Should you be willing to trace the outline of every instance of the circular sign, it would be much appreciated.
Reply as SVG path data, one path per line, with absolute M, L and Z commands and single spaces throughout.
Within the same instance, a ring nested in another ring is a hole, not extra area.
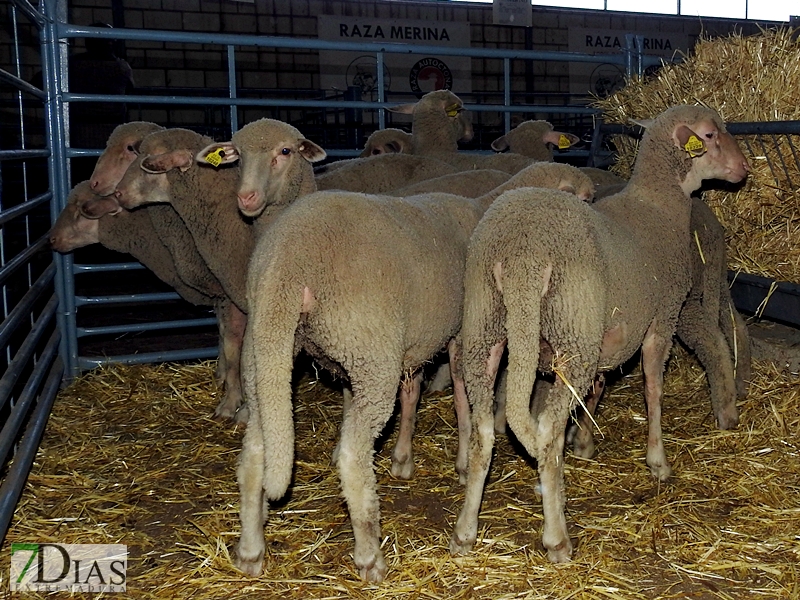
M 452 90 L 453 80 L 453 76 L 448 66 L 440 59 L 433 57 L 426 57 L 417 62 L 411 69 L 409 76 L 409 82 L 412 91 L 420 98 L 427 92 L 443 89 Z

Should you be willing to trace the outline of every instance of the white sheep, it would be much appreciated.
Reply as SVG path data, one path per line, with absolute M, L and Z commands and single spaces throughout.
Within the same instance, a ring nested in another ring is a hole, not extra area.
M 510 427 L 531 456 L 537 460 L 541 484 L 544 520 L 543 543 L 551 562 L 568 561 L 573 553 L 564 515 L 563 464 L 564 429 L 576 395 L 589 388 L 596 373 L 615 368 L 641 348 L 649 426 L 647 462 L 653 475 L 663 482 L 671 473 L 661 438 L 661 402 L 664 365 L 670 349 L 679 311 L 691 286 L 690 227 L 690 195 L 708 177 L 737 182 L 746 177 L 748 163 L 716 112 L 702 107 L 679 106 L 666 111 L 655 120 L 643 136 L 631 181 L 622 192 L 590 206 L 569 195 L 543 190 L 510 191 L 496 201 L 476 229 L 470 245 L 465 276 L 465 304 L 462 328 L 464 378 L 474 414 L 465 501 L 450 541 L 451 554 L 467 553 L 476 541 L 480 501 L 491 457 L 494 436 L 492 409 L 494 379 L 504 347 L 508 345 L 507 417 Z M 556 372 L 556 381 L 544 402 L 529 405 L 537 367 Z M 545 344 L 552 359 L 550 365 L 540 363 L 540 344 Z

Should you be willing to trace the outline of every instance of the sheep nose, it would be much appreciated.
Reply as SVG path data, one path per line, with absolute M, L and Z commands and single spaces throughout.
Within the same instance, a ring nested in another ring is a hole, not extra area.
M 119 189 L 115 189 L 113 193 L 114 197 L 118 200 L 121 199 L 122 195 L 122 193 Z
M 91 179 L 90 184 L 91 189 L 96 189 L 99 184 L 99 181 L 96 179 Z
M 238 201 L 241 208 L 247 209 L 251 208 L 256 204 L 258 197 L 257 191 L 253 190 L 254 191 L 241 192 L 237 194 Z

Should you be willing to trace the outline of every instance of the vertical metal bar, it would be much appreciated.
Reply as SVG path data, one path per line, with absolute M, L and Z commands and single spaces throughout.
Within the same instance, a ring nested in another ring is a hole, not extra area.
M 511 107 L 511 83 L 510 62 L 510 58 L 506 57 L 503 59 L 504 73 L 504 107 Z M 511 128 L 511 112 L 506 110 L 504 114 L 504 121 L 505 133 L 509 132 Z
M 66 87 L 67 67 L 67 43 L 58 39 L 58 21 L 66 22 L 67 0 L 42 0 L 42 7 L 46 20 L 41 32 L 41 48 L 43 80 L 47 97 L 44 105 L 46 133 L 50 153 L 48 168 L 53 198 L 51 205 L 51 219 L 54 223 L 65 204 L 69 186 L 66 147 L 68 143 L 68 115 L 61 95 Z M 78 351 L 74 281 L 72 275 L 72 256 L 54 253 L 53 257 L 57 270 L 55 290 L 59 299 L 58 326 L 61 333 L 60 354 L 68 379 L 79 375 L 77 360 Z
M 634 69 L 635 36 L 635 34 L 627 34 L 625 34 L 625 46 L 624 50 L 625 56 L 625 66 L 626 76 L 629 80 L 633 77 Z
M 235 63 L 235 47 L 232 45 L 228 45 L 227 48 L 228 70 L 229 86 L 229 97 L 233 99 L 237 98 L 236 70 Z M 230 109 L 230 113 L 231 135 L 232 135 L 238 131 L 238 113 L 236 104 L 231 104 Z
M 385 96 L 384 67 L 384 52 L 378 51 L 376 57 L 377 80 L 378 90 L 378 96 L 377 100 L 382 103 L 386 101 Z M 378 112 L 378 121 L 379 129 L 384 129 L 386 125 L 385 109 L 379 107 Z

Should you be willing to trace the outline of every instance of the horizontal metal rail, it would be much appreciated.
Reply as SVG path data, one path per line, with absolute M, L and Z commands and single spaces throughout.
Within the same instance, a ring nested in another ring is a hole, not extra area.
M 189 319 L 166 321 L 162 321 L 147 323 L 138 323 L 110 326 L 82 327 L 77 327 L 77 334 L 79 338 L 89 336 L 112 334 L 144 332 L 184 328 L 195 328 L 211 326 L 218 324 L 216 318 L 207 318 Z
M 0 347 L 6 347 L 10 338 L 30 315 L 36 302 L 49 288 L 54 278 L 56 269 L 54 264 L 50 264 L 47 268 L 28 289 L 21 299 L 12 309 L 0 325 Z
M 168 351 L 103 357 L 95 358 L 83 356 L 78 358 L 78 367 L 82 370 L 93 369 L 101 365 L 116 364 L 139 364 L 158 363 L 170 361 L 180 361 L 191 360 L 212 359 L 218 356 L 218 346 L 187 350 Z
M 132 294 L 128 294 L 105 296 L 75 296 L 75 307 L 91 305 L 106 305 L 140 303 L 161 302 L 182 299 L 176 292 L 160 292 L 158 293 Z
M 8 471 L 0 488 L 0 542 L 4 539 L 16 506 L 37 452 L 41 438 L 45 428 L 64 373 L 64 367 L 60 358 L 56 358 L 51 367 L 47 379 L 39 396 L 39 400 L 18 446 L 15 454 L 15 458 Z
M 40 158 L 46 158 L 50 156 L 49 150 L 43 149 L 20 149 L 18 150 L 0 150 L 0 161 L 19 160 L 42 157 Z
M 34 402 L 42 382 L 57 354 L 60 337 L 56 330 L 51 336 L 24 387 L 0 431 L 0 459 L 5 463 L 16 440 L 21 427 L 27 417 Z
M 32 95 L 42 100 L 46 99 L 46 95 L 43 91 L 24 80 L 1 68 L 0 69 L 0 80 L 13 86 L 21 91 Z
M 33 357 L 35 351 L 44 333 L 52 323 L 55 315 L 58 303 L 57 297 L 53 295 L 36 321 L 4 373 L 0 379 L 0 408 L 5 407 L 9 400 L 10 395 L 21 375 Z
M 13 219 L 18 218 L 27 214 L 39 206 L 52 200 L 53 196 L 52 192 L 48 191 L 27 201 L 22 203 L 7 210 L 0 212 L 0 226 L 3 226 Z
M 0 284 L 3 283 L 20 268 L 27 265 L 33 256 L 47 247 L 49 243 L 48 235 L 44 235 L 31 245 L 6 263 L 0 270 Z
M 106 272 L 141 270 L 147 269 L 141 263 L 135 262 L 128 262 L 126 263 L 89 264 L 73 264 L 73 273 Z

